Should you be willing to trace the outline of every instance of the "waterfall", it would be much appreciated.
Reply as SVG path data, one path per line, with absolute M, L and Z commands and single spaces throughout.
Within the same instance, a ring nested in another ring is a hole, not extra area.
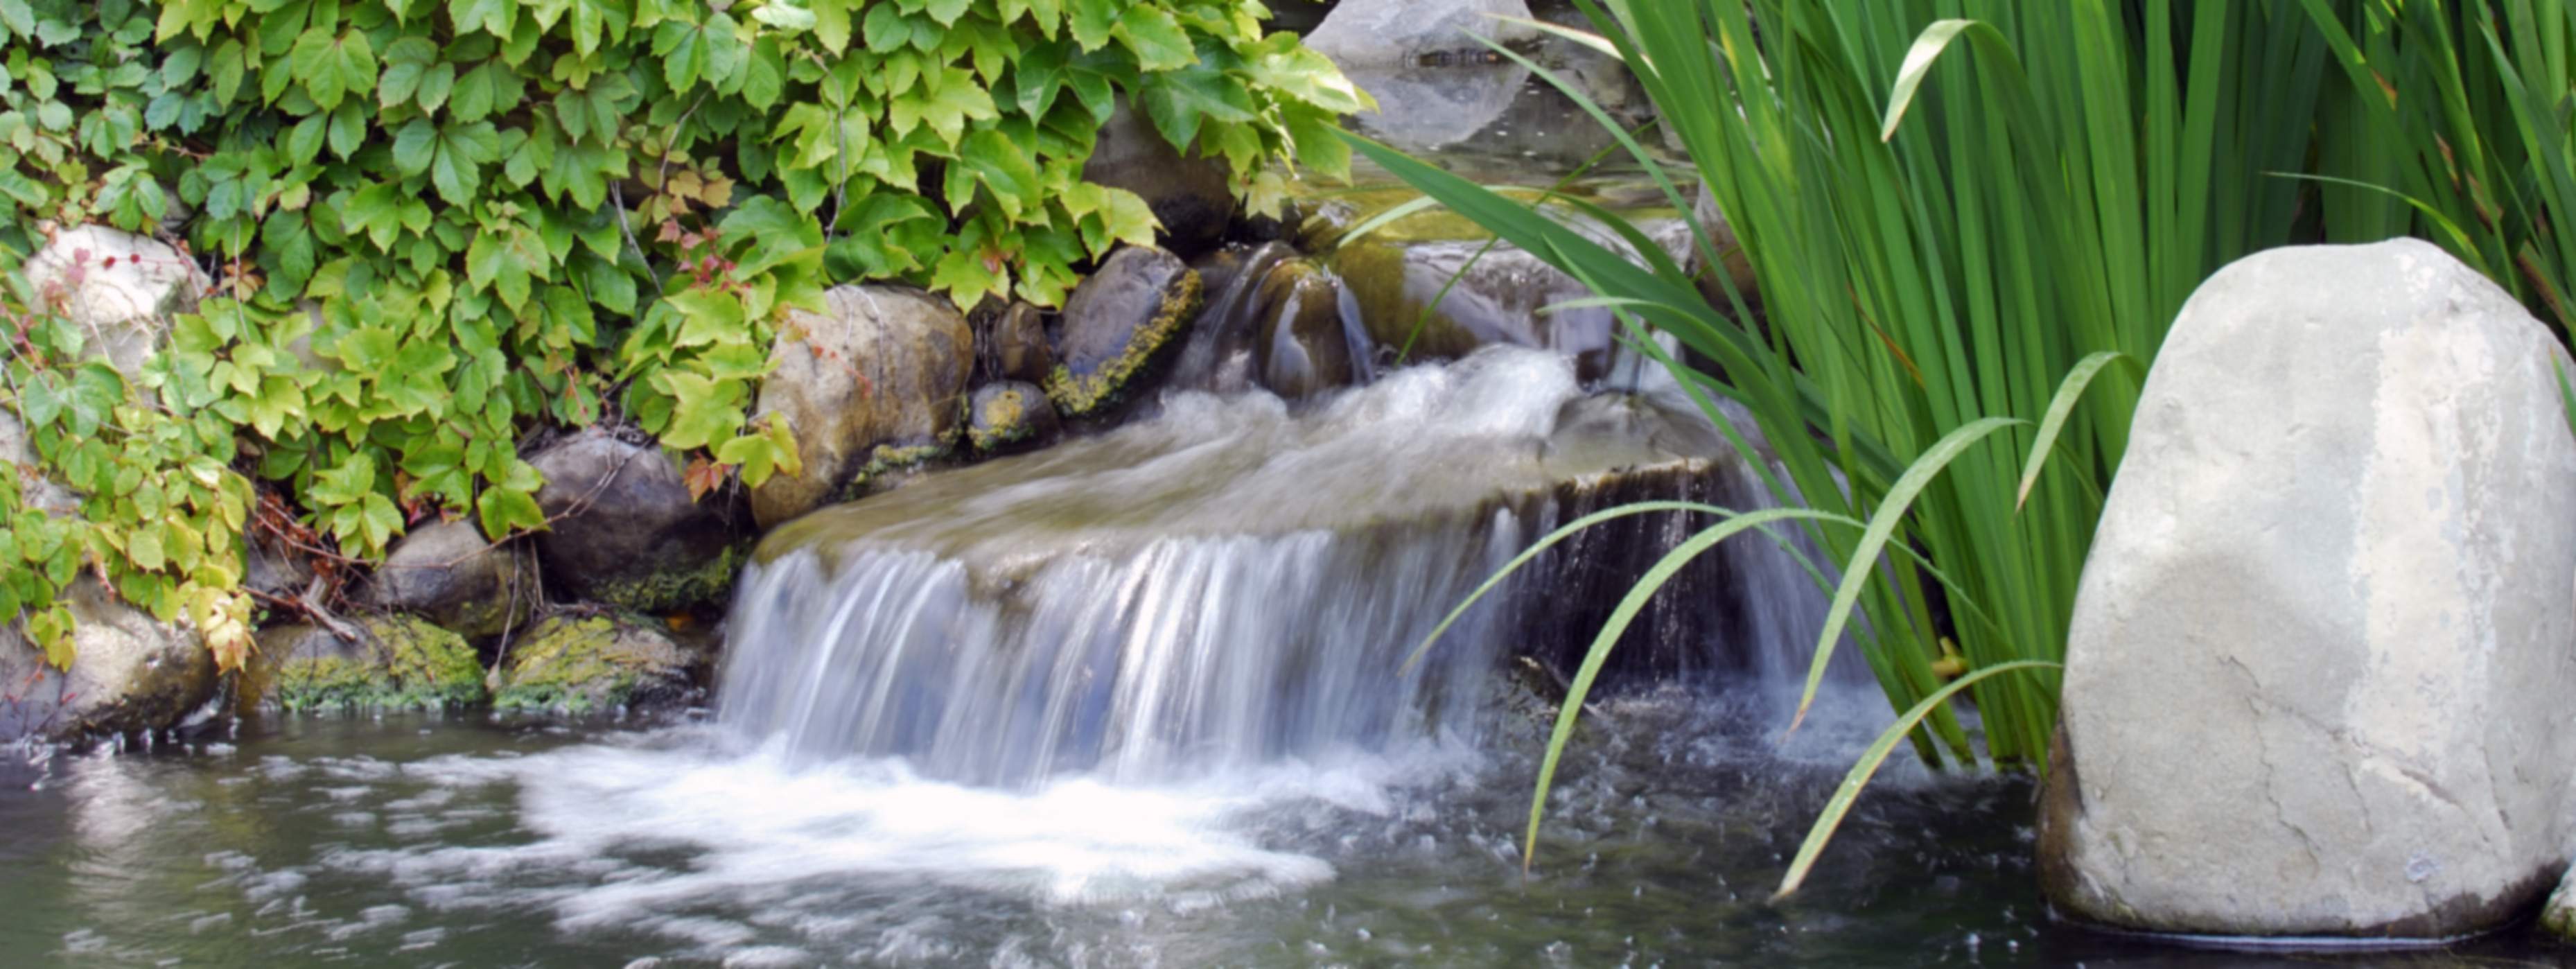
M 1568 669 L 1608 609 L 1644 567 L 1709 519 L 1665 514 L 1631 518 L 1558 547 L 1465 617 L 1415 669 L 1401 664 L 1446 613 L 1514 555 L 1555 524 L 1615 502 L 1682 493 L 1739 509 L 1766 505 L 1756 478 L 1706 430 L 1676 435 L 1671 411 L 1582 394 L 1564 357 L 1498 347 L 1451 365 L 1408 368 L 1298 410 L 1267 394 L 1176 394 L 1153 419 L 1042 452 L 947 472 L 789 524 L 765 542 L 737 592 L 718 703 L 721 723 L 747 737 L 782 741 L 799 758 L 902 757 L 927 777 L 1019 788 L 1077 772 L 1145 784 L 1257 764 L 1438 741 L 1475 742 L 1494 674 L 1515 653 Z M 1748 535 L 1685 571 L 1625 641 L 1619 667 L 1655 676 L 1775 675 L 1803 663 L 1823 602 L 1811 579 L 1776 548 Z

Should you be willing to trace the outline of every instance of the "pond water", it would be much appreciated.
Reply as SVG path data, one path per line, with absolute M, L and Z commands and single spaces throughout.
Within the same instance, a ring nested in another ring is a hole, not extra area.
M 1169 785 L 1114 785 L 1076 774 L 1021 792 L 965 787 L 917 777 L 897 758 L 800 764 L 705 724 L 569 729 L 464 718 L 286 719 L 148 751 L 102 751 L 0 767 L 0 946 L 9 965 L 630 965 L 1147 966 L 2316 965 L 2321 959 L 2144 947 L 2050 922 L 2030 871 L 2029 784 L 2015 779 L 1940 777 L 1901 763 L 1863 800 L 1805 892 L 1786 904 L 1766 900 L 1798 838 L 1879 713 L 1859 697 L 1777 746 L 1778 704 L 1766 695 L 1659 693 L 1609 703 L 1570 759 L 1527 878 L 1516 847 L 1540 735 L 1536 720 L 1510 713 L 1483 751 L 1443 745 L 1279 764 Z M 2555 964 L 2506 940 L 2448 951 L 2322 960 L 2363 965 Z

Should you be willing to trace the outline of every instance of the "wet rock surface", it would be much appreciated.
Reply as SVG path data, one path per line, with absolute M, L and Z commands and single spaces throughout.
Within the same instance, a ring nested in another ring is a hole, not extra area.
M 680 471 L 658 446 L 629 442 L 595 429 L 552 445 L 530 459 L 546 479 L 536 498 L 552 525 L 534 539 L 546 578 L 570 598 L 597 601 L 624 610 L 647 613 L 721 604 L 729 593 L 741 542 L 731 509 L 717 493 L 694 500 Z
M 478 704 L 485 699 L 484 674 L 473 649 L 456 634 L 413 616 L 390 615 L 361 618 L 341 623 L 337 630 L 307 623 L 275 627 L 260 632 L 258 653 L 236 683 L 235 705 L 242 712 L 352 713 L 450 709 Z
M 639 617 L 557 615 L 540 621 L 525 638 L 513 644 L 494 694 L 494 706 L 504 710 L 571 714 L 675 708 L 703 699 L 698 680 L 712 660 L 704 651 L 686 648 L 657 624 Z
M 1202 303 L 1201 278 L 1175 255 L 1155 249 L 1128 246 L 1116 252 L 1076 289 L 1064 308 L 1053 343 L 1059 363 L 1044 385 L 1060 414 L 1074 419 L 1103 414 L 1133 400 L 1139 382 L 1182 334 Z
M 1525 0 L 1342 0 L 1305 39 L 1306 45 L 1346 67 L 1390 67 L 1418 65 L 1427 58 L 1485 51 L 1478 37 L 1505 42 L 1523 42 L 1537 38 L 1537 32 L 1528 26 L 1496 19 L 1502 17 L 1530 18 L 1532 13 Z
M 1281 264 L 1261 281 L 1257 294 L 1263 311 L 1256 359 L 1262 386 L 1291 401 L 1355 383 L 1365 374 L 1367 346 L 1354 347 L 1351 327 L 1346 326 L 1340 283 L 1309 261 L 1298 259 Z
M 43 651 L 23 637 L 14 625 L 0 626 L 0 742 L 30 738 L 41 741 L 74 741 L 94 736 L 162 730 L 175 727 L 214 696 L 217 680 L 212 657 L 193 628 L 161 622 L 112 598 L 92 579 L 77 580 L 65 593 L 76 624 L 70 669 L 50 667 Z
M 409 612 L 472 640 L 495 635 L 524 622 L 539 598 L 532 576 L 528 574 L 523 552 L 512 544 L 493 545 L 471 520 L 425 524 L 399 540 L 371 578 L 365 595 L 370 604 L 382 610 Z
M 2491 928 L 2527 910 L 2566 868 L 2576 731 L 2564 704 L 2576 685 L 2576 454 L 2553 370 L 2568 363 L 2551 334 L 2502 291 L 2431 244 L 2402 240 L 2369 246 L 2278 249 L 2241 260 L 2211 277 L 2185 307 L 2150 374 L 2082 581 L 2068 645 L 2061 740 L 2040 827 L 2041 871 L 2053 904 L 2084 919 L 2137 929 L 2216 934 L 2444 937 Z
M 828 291 L 829 313 L 792 312 L 781 330 L 772 356 L 777 368 L 764 380 L 754 415 L 783 414 L 798 444 L 803 473 L 776 475 L 750 493 L 755 520 L 765 529 L 821 506 L 876 475 L 944 455 L 956 444 L 974 359 L 973 335 L 963 316 L 946 300 L 914 288 L 842 285 Z

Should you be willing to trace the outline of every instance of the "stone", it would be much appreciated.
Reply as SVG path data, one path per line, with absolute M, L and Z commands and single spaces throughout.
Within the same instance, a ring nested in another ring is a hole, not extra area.
M 1020 382 L 1001 382 L 980 387 L 970 399 L 969 439 L 978 453 L 990 455 L 1041 447 L 1052 442 L 1059 432 L 1060 419 L 1043 391 L 1033 385 Z
M 1285 399 L 1296 400 L 1356 382 L 1361 372 L 1344 325 L 1340 284 L 1309 261 L 1293 260 L 1281 264 L 1262 281 L 1257 297 L 1263 305 L 1262 335 L 1256 352 L 1262 385 Z
M 2210 277 L 2184 307 L 2150 373 L 2078 590 L 2063 681 L 2062 728 L 2042 808 L 2039 864 L 2049 899 L 2068 915 L 2134 929 L 2207 934 L 2440 938 L 2490 928 L 2526 912 L 2567 866 L 2576 723 L 2565 714 L 2576 673 L 2576 452 L 2553 368 L 2569 366 L 2552 335 L 2501 289 L 2430 244 L 2405 239 L 2366 246 L 2281 248 L 2242 259 Z
M 458 635 L 416 616 L 388 615 L 360 619 L 345 625 L 353 635 L 346 639 L 323 627 L 307 624 L 272 627 L 258 634 L 259 650 L 236 684 L 236 711 L 367 712 L 450 709 L 475 705 L 485 700 L 484 673 L 472 648 Z
M 828 313 L 794 310 L 780 330 L 771 358 L 775 368 L 762 385 L 753 418 L 783 414 L 796 441 L 804 470 L 797 474 L 778 473 L 750 492 L 754 518 L 763 530 L 813 510 L 889 471 L 917 465 L 950 452 L 957 441 L 974 359 L 973 335 L 963 316 L 947 300 L 907 287 L 843 285 L 827 291 Z
M 979 344 L 979 352 L 984 354 L 987 371 L 999 379 L 1035 383 L 1043 382 L 1056 364 L 1047 338 L 1044 312 L 1029 303 L 1016 302 L 993 320 L 985 337 Z
M 1343 0 L 1305 40 L 1305 44 L 1345 67 L 1387 67 L 1415 65 L 1463 55 L 1480 59 L 1488 49 L 1475 38 L 1482 37 L 1505 43 L 1528 42 L 1541 36 L 1534 28 L 1497 17 L 1531 19 L 1532 13 L 1525 0 Z
M 166 338 L 171 315 L 194 310 L 199 294 L 212 285 L 197 266 L 174 248 L 157 240 L 98 225 L 82 225 L 60 232 L 24 264 L 24 276 L 41 302 L 55 306 L 87 334 L 84 356 L 104 359 L 127 376 L 135 375 Z
M 21 497 L 28 505 L 58 517 L 77 514 L 82 500 L 81 496 L 45 475 L 37 468 L 38 460 L 24 426 L 16 412 L 0 408 L 0 463 L 17 466 L 8 470 L 15 472 L 23 490 Z
M 24 638 L 15 624 L 0 625 L 0 743 L 26 739 L 68 743 L 93 736 L 157 731 L 174 728 L 213 697 L 218 683 L 213 656 L 192 627 L 163 623 L 109 596 L 94 579 L 81 578 L 63 592 L 75 623 L 72 659 L 68 671 L 53 668 L 37 645 Z
M 1576 358 L 1580 379 L 1593 382 L 1611 374 L 1621 352 L 1617 319 L 1607 308 L 1591 307 L 1541 312 L 1550 306 L 1595 295 L 1587 286 L 1520 247 L 1505 242 L 1487 249 L 1488 233 L 1452 213 L 1426 212 L 1406 217 L 1336 249 L 1323 262 L 1350 294 L 1370 338 L 1391 359 L 1399 356 L 1407 363 L 1462 357 L 1480 347 L 1499 343 L 1554 350 Z M 1693 247 L 1689 226 L 1674 209 L 1632 209 L 1626 216 L 1667 254 L 1681 260 Z M 1622 252 L 1628 247 L 1608 230 L 1572 212 L 1550 206 L 1542 210 Z M 1335 222 L 1356 212 L 1337 212 L 1325 217 Z
M 717 495 L 695 500 L 680 470 L 657 445 L 628 442 L 596 427 L 544 448 L 529 460 L 546 478 L 536 497 L 551 526 L 533 538 L 545 579 L 570 598 L 597 601 L 630 612 L 657 613 L 721 603 L 728 597 L 744 541 Z
M 470 519 L 428 524 L 399 539 L 371 578 L 366 601 L 380 609 L 413 613 L 470 640 L 498 635 L 512 627 L 524 624 L 538 597 L 519 550 L 510 545 L 493 546 Z
M 1715 194 L 1703 184 L 1696 194 L 1691 216 L 1707 237 L 1723 267 L 1724 281 L 1711 269 L 1708 260 L 1695 241 L 1691 243 L 1685 266 L 1710 304 L 1724 311 L 1731 311 L 1732 303 L 1726 292 L 1725 281 L 1731 281 L 1739 294 L 1750 304 L 1757 302 L 1758 293 L 1754 271 L 1731 225 L 1718 207 Z
M 1293 246 L 1275 241 L 1254 246 L 1235 243 L 1192 260 L 1191 267 L 1200 277 L 1203 304 L 1160 379 L 1164 389 L 1232 394 L 1256 389 L 1255 349 L 1261 337 L 1260 283 L 1281 264 L 1299 258 Z
M 697 679 L 711 664 L 711 657 L 685 648 L 649 621 L 635 618 L 562 615 L 545 618 L 511 649 L 493 701 L 498 709 L 579 715 L 594 712 L 685 706 L 705 697 Z
M 1134 193 L 1143 199 L 1161 226 L 1157 239 L 1170 250 L 1188 257 L 1212 249 L 1221 242 L 1238 208 L 1229 171 L 1223 161 L 1177 150 L 1147 118 L 1122 98 L 1100 130 L 1081 174 L 1085 181 Z
M 1134 399 L 1132 384 L 1144 377 L 1165 348 L 1176 344 L 1202 303 L 1200 278 L 1176 256 L 1158 249 L 1124 246 L 1077 287 L 1064 308 L 1054 343 L 1058 365 L 1044 384 L 1061 415 L 1081 419 Z

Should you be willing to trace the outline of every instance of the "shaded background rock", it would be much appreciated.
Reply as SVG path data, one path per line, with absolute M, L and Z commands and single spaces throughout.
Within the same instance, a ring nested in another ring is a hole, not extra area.
M 1222 239 L 1239 207 L 1226 166 L 1220 161 L 1178 151 L 1147 118 L 1122 97 L 1110 117 L 1097 132 L 1093 151 L 1081 172 L 1085 181 L 1134 193 L 1145 201 L 1162 227 L 1157 235 L 1164 248 L 1187 257 L 1214 248 Z
M 513 644 L 493 696 L 498 709 L 576 714 L 647 707 L 685 706 L 703 697 L 698 681 L 713 660 L 705 651 L 686 648 L 656 623 L 639 617 L 557 615 L 542 620 L 522 639 Z
M 194 310 L 199 292 L 210 284 L 199 269 L 171 246 L 153 239 L 98 225 L 84 225 L 64 230 L 27 261 L 22 272 L 41 300 L 57 300 L 66 317 L 88 334 L 84 355 L 103 358 L 120 371 L 132 377 L 167 336 L 170 315 Z
M 597 601 L 628 611 L 651 613 L 722 603 L 730 591 L 742 541 L 719 492 L 694 501 L 681 472 L 657 445 L 630 443 L 595 427 L 544 449 L 529 460 L 546 477 L 536 499 L 552 525 L 533 538 L 546 580 L 572 598 Z
M 83 577 L 63 593 L 75 620 L 74 655 L 69 671 L 53 669 L 38 646 L 24 639 L 14 624 L 0 625 L 0 743 L 27 737 L 49 741 L 73 741 L 89 736 L 171 729 L 213 697 L 218 683 L 213 658 L 196 631 L 183 625 L 158 623 L 146 614 L 109 597 L 94 579 Z
M 1199 276 L 1173 254 L 1152 248 L 1122 247 L 1107 260 L 1069 297 L 1052 340 L 1059 363 L 1044 385 L 1061 415 L 1077 419 L 1104 412 L 1133 399 L 1131 384 L 1145 376 L 1165 348 L 1175 343 L 1202 302 Z
M 771 354 L 777 368 L 764 380 L 753 417 L 784 414 L 798 445 L 803 473 L 776 475 L 750 493 L 754 518 L 765 529 L 832 501 L 858 479 L 946 454 L 956 441 L 974 360 L 974 337 L 963 316 L 945 299 L 907 287 L 844 285 L 828 290 L 829 313 L 791 312 Z
M 1026 302 L 1016 302 L 991 319 L 987 329 L 977 339 L 978 352 L 986 374 L 996 379 L 1013 380 L 1035 384 L 1044 381 L 1056 363 L 1047 337 L 1044 311 Z
M 2447 937 L 2494 926 L 2522 913 L 2565 869 L 2576 727 L 2566 713 L 2576 667 L 2576 453 L 2552 368 L 2568 361 L 2550 334 L 2499 288 L 2430 244 L 2406 239 L 2369 246 L 2278 249 L 2245 258 L 2213 275 L 2184 307 L 2149 377 L 2087 564 L 2072 623 L 2062 698 L 2063 738 L 2040 828 L 2041 874 L 2054 904 L 2085 919 L 2145 930 L 2223 934 Z
M 495 635 L 523 623 L 536 603 L 538 590 L 528 573 L 522 554 L 513 544 L 492 545 L 473 521 L 459 520 L 420 526 L 398 541 L 370 579 L 366 601 L 380 609 L 413 613 L 470 640 Z
M 259 650 L 237 681 L 234 703 L 238 711 L 348 712 L 444 709 L 474 705 L 485 699 L 484 674 L 473 649 L 458 635 L 415 616 L 389 615 L 360 618 L 346 624 L 348 639 L 312 623 L 273 627 L 258 634 Z

